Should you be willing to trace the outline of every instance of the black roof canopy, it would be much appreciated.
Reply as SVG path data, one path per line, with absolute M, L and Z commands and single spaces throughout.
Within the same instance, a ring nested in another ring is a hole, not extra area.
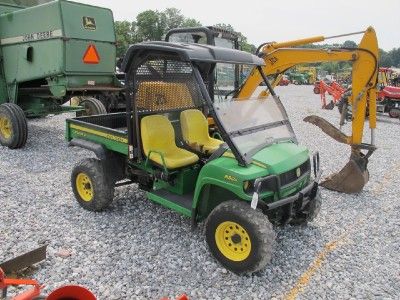
M 250 53 L 232 49 L 200 44 L 170 43 L 171 42 L 145 42 L 133 45 L 128 50 L 124 58 L 122 65 L 122 71 L 127 73 L 133 58 L 137 55 L 145 54 L 147 52 L 158 52 L 175 55 L 179 56 L 181 60 L 186 61 L 202 63 L 221 63 L 242 64 L 262 66 L 265 65 L 264 60 Z

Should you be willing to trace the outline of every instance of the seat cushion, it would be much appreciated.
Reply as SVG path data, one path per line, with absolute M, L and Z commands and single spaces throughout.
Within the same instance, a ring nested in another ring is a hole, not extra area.
M 176 146 L 175 139 L 175 133 L 171 122 L 164 115 L 153 115 L 142 118 L 141 123 L 141 131 L 142 143 L 144 152 L 147 157 L 150 155 L 149 159 L 162 166 L 164 165 L 160 154 L 160 152 L 164 158 L 166 169 L 175 169 L 196 163 L 199 159 L 197 155 Z
M 197 151 L 210 154 L 219 148 L 219 146 L 224 142 L 210 137 L 208 130 L 208 124 L 207 120 L 201 111 L 195 109 L 185 110 L 186 111 L 181 112 L 180 118 L 182 134 L 185 142 L 193 149 Z
M 163 154 L 166 168 L 169 169 L 175 169 L 191 165 L 195 163 L 199 160 L 199 157 L 195 154 L 188 151 L 187 150 L 176 147 L 176 149 L 171 152 L 165 152 L 159 151 Z M 161 166 L 163 166 L 163 162 L 161 156 L 157 153 L 153 152 L 152 154 L 151 152 L 149 159 Z

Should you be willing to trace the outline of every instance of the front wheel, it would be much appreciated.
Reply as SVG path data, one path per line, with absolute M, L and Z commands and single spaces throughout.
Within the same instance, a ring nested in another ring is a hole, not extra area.
M 275 233 L 271 224 L 266 216 L 261 211 L 252 209 L 248 203 L 237 201 L 226 201 L 219 205 L 211 212 L 206 221 L 205 228 L 205 237 L 211 253 L 224 267 L 233 272 L 239 274 L 253 273 L 262 269 L 271 259 L 275 242 Z
M 7 147 L 11 149 L 18 149 L 24 147 L 26 143 L 28 134 L 27 121 L 25 115 L 23 111 L 18 105 L 11 103 L 5 103 L 0 105 L 0 144 Z
M 71 183 L 74 194 L 77 201 L 81 206 L 87 210 L 94 211 L 101 211 L 107 208 L 112 203 L 114 194 L 115 184 L 107 174 L 104 169 L 104 167 L 100 160 L 92 158 L 80 161 L 73 169 L 71 177 Z

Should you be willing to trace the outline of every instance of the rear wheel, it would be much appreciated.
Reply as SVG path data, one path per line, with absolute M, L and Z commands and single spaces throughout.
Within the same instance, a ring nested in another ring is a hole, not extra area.
M 92 158 L 80 161 L 73 169 L 71 177 L 71 184 L 76 199 L 81 206 L 86 209 L 92 211 L 101 211 L 108 207 L 113 202 L 114 188 L 115 188 L 113 180 L 107 176 L 103 165 L 100 160 Z
M 399 118 L 400 114 L 400 109 L 396 108 L 391 108 L 388 113 L 391 118 Z
M 314 87 L 313 92 L 316 94 L 320 94 L 320 88 L 318 87 Z
M 96 115 L 107 114 L 107 112 L 106 108 L 103 103 L 99 100 L 95 98 L 91 97 L 84 97 L 83 99 L 82 97 L 79 105 L 84 107 L 84 111 L 78 112 L 77 111 L 77 116 L 89 116 Z
M 236 201 L 227 201 L 219 205 L 211 212 L 206 221 L 205 228 L 205 234 L 207 243 L 212 254 L 224 267 L 233 272 L 239 274 L 252 273 L 264 268 L 267 263 L 271 260 L 275 239 L 275 234 L 272 225 L 267 218 L 261 211 L 252 209 L 247 203 Z
M 18 149 L 24 147 L 26 143 L 28 134 L 27 121 L 25 115 L 23 111 L 18 105 L 11 103 L 5 103 L 0 106 L 0 144 L 7 147 L 11 149 Z

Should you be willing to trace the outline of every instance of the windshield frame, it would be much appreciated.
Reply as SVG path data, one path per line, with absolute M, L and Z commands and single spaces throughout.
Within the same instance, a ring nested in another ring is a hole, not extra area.
M 266 86 L 277 105 L 284 118 L 284 120 L 258 126 L 251 128 L 247 128 L 242 131 L 238 130 L 229 133 L 224 125 L 217 112 L 214 103 L 207 92 L 207 89 L 202 79 L 198 67 L 194 68 L 195 77 L 199 83 L 201 92 L 206 100 L 210 110 L 210 113 L 213 118 L 215 123 L 220 131 L 222 139 L 225 141 L 240 165 L 245 166 L 251 164 L 253 156 L 262 149 L 274 143 L 277 143 L 285 141 L 289 142 L 298 143 L 296 136 L 285 109 L 282 103 L 264 73 L 261 66 L 256 67 L 260 73 Z M 242 153 L 233 139 L 236 136 L 243 135 L 244 132 L 256 132 L 267 128 L 271 128 L 282 125 L 286 125 L 291 137 L 281 139 L 277 139 L 263 143 L 252 149 L 246 153 Z

